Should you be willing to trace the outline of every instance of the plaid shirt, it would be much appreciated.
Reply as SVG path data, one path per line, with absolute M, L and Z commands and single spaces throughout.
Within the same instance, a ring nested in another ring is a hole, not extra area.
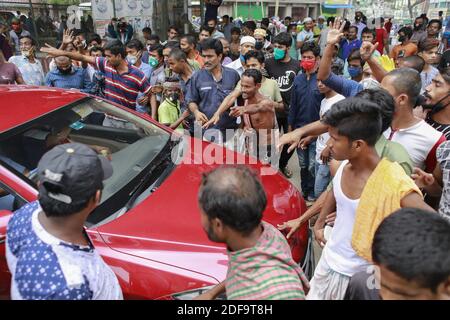
M 274 227 L 266 222 L 262 222 L 264 230 L 256 245 L 254 247 L 233 252 L 228 252 L 229 258 L 228 274 L 225 282 L 227 299 L 232 300 L 303 300 L 305 297 L 304 289 L 309 288 L 309 283 L 300 267 L 292 258 L 290 248 L 284 236 Z

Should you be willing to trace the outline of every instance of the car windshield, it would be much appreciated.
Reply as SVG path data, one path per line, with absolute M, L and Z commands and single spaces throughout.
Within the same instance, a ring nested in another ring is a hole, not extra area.
M 44 153 L 59 144 L 74 142 L 82 143 L 90 146 L 100 154 L 110 159 L 114 170 L 112 177 L 104 181 L 104 187 L 100 206 L 90 216 L 87 223 L 94 225 L 116 218 L 141 201 L 142 196 L 131 203 L 130 198 L 134 201 L 133 194 L 139 196 L 147 189 L 141 186 L 149 187 L 162 177 L 169 165 L 171 150 L 175 144 L 171 140 L 170 133 L 163 130 L 149 121 L 113 105 L 104 100 L 87 97 L 5 132 L 0 135 L 0 162 L 30 184 L 36 187 L 37 176 L 36 171 L 37 164 Z

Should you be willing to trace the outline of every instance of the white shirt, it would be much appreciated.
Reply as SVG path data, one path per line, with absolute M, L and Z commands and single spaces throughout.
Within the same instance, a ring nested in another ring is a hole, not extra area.
M 390 128 L 389 128 L 383 133 L 387 139 L 401 144 L 406 149 L 410 156 L 414 166 L 422 169 L 435 167 L 436 161 L 436 149 L 445 139 L 442 133 L 436 130 L 423 120 L 420 120 L 417 124 L 405 129 L 401 129 L 394 131 Z
M 241 59 L 239 58 L 237 59 L 225 66 L 225 67 L 233 69 L 237 71 L 240 77 L 241 77 L 244 72 L 244 70 Z
M 319 111 L 320 116 L 320 119 L 322 119 L 324 114 L 337 102 L 341 100 L 345 99 L 345 97 L 339 94 L 337 94 L 329 99 L 325 98 L 321 101 L 320 112 Z M 323 164 L 323 163 L 320 158 L 321 153 L 325 149 L 327 141 L 328 141 L 329 137 L 330 137 L 328 133 L 324 133 L 317 138 L 316 145 L 316 160 L 319 164 Z
M 330 268 L 336 272 L 348 276 L 353 276 L 356 272 L 365 271 L 367 267 L 371 265 L 369 262 L 357 255 L 351 244 L 352 237 L 356 214 L 360 199 L 349 199 L 343 192 L 341 185 L 343 169 L 348 162 L 346 159 L 339 167 L 333 180 L 333 191 L 336 201 L 336 218 L 331 235 L 324 248 L 321 259 L 325 259 Z

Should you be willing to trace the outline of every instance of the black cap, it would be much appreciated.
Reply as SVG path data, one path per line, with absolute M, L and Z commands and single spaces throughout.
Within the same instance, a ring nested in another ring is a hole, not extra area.
M 37 167 L 40 184 L 39 189 L 40 196 L 47 196 L 53 199 L 69 204 L 75 201 L 81 201 L 91 196 L 98 190 L 103 189 L 103 180 L 107 179 L 112 176 L 113 169 L 108 159 L 103 156 L 99 155 L 91 148 L 83 144 L 77 143 L 70 143 L 56 146 L 46 153 L 41 159 Z

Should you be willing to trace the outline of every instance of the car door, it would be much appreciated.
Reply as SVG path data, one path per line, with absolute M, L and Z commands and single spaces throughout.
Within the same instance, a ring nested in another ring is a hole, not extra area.
M 16 210 L 22 206 L 27 203 L 23 198 L 16 193 L 9 187 L 0 180 L 0 299 L 8 299 L 10 294 L 10 288 L 11 276 L 7 265 L 6 256 L 6 249 L 5 245 L 6 239 L 6 231 L 8 222 L 12 215 L 12 211 Z

